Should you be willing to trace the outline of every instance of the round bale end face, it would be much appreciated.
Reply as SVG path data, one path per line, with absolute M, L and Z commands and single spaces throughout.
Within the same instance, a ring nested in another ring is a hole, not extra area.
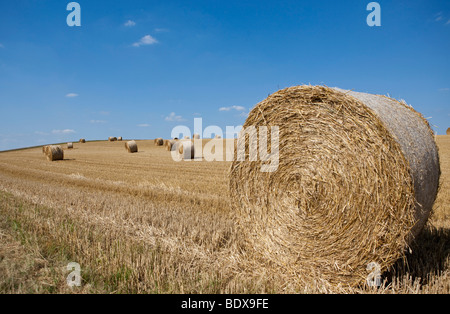
M 242 128 L 279 126 L 279 146 L 272 148 L 272 140 L 267 141 L 268 151 L 278 148 L 278 169 L 270 173 L 261 172 L 264 161 L 234 161 L 230 170 L 230 195 L 238 229 L 246 240 L 246 250 L 258 260 L 266 262 L 252 266 L 257 272 L 259 267 L 271 267 L 293 281 L 306 285 L 323 282 L 333 286 L 355 286 L 363 284 L 368 275 L 367 266 L 374 261 L 384 272 L 401 256 L 426 221 L 437 193 L 440 171 L 436 145 L 429 129 L 420 115 L 392 100 L 380 96 L 356 94 L 320 86 L 296 86 L 276 92 L 260 103 L 250 113 Z M 239 138 L 248 152 L 251 147 L 249 137 Z M 385 116 L 402 116 L 407 118 L 391 120 Z M 412 147 L 411 142 L 419 144 Z

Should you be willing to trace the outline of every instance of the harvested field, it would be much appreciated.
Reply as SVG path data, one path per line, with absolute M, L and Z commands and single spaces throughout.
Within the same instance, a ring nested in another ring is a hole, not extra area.
M 65 153 L 64 160 L 53 163 L 47 163 L 41 147 L 0 153 L 0 293 L 143 293 L 288 293 L 307 292 L 392 293 L 450 293 L 450 136 L 437 136 L 442 173 L 440 190 L 431 217 L 425 229 L 404 259 L 399 260 L 383 277 L 383 286 L 377 289 L 366 287 L 299 286 L 268 268 L 255 273 L 247 260 L 251 257 L 241 250 L 244 239 L 237 232 L 230 204 L 228 172 L 232 162 L 173 161 L 169 152 L 156 146 L 153 140 L 136 141 L 140 151 L 130 155 L 122 146 L 112 142 L 89 142 Z M 69 289 L 65 282 L 67 274 L 65 267 L 71 261 L 81 265 L 82 287 Z

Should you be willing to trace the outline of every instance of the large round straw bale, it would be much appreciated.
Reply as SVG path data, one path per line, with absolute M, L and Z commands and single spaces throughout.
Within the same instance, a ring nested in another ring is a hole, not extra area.
M 450 128 L 448 128 L 446 132 L 447 135 L 450 135 Z
M 63 160 L 64 158 L 64 152 L 61 146 L 59 145 L 50 145 L 49 147 L 48 145 L 46 156 L 47 156 L 47 160 L 52 161 L 59 160 Z
M 79 140 L 80 143 L 84 143 L 87 141 L 83 138 Z
M 278 91 L 257 105 L 250 113 L 243 127 L 279 126 L 279 165 L 273 172 L 261 172 L 261 166 L 268 162 L 248 160 L 249 139 L 246 139 L 246 161 L 233 161 L 230 174 L 230 189 L 232 206 L 236 214 L 237 225 L 246 238 L 247 249 L 264 262 L 264 267 L 274 267 L 289 278 L 304 284 L 327 282 L 331 285 L 355 286 L 364 283 L 371 271 L 367 270 L 369 263 L 376 262 L 383 272 L 401 257 L 427 221 L 437 194 L 440 174 L 438 151 L 430 128 L 426 120 L 409 106 L 387 97 L 316 86 L 297 86 Z M 270 151 L 272 143 L 269 137 L 267 145 Z
M 49 145 L 46 145 L 42 147 L 42 152 L 45 154 L 47 154 L 48 146 Z
M 67 148 L 69 149 L 73 149 L 73 144 L 74 143 L 70 142 L 68 143 L 67 144 Z
M 164 142 L 165 141 L 161 138 L 158 138 L 154 140 L 155 145 L 158 146 L 163 146 Z
M 176 148 L 178 149 L 178 153 L 182 156 L 180 157 L 185 160 L 194 159 L 195 153 L 194 144 L 189 140 L 178 141 Z
M 138 148 L 137 143 L 133 140 L 131 141 L 125 142 L 125 147 L 129 153 L 134 153 L 138 152 Z

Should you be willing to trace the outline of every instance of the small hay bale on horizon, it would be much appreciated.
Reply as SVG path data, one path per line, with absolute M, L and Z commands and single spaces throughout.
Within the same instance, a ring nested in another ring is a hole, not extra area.
M 195 154 L 195 150 L 193 142 L 190 140 L 184 140 L 176 143 L 176 147 L 178 151 L 178 152 L 183 160 L 189 160 L 194 159 Z
M 48 146 L 46 154 L 47 160 L 50 161 L 63 160 L 64 158 L 64 152 L 61 146 L 59 145 L 52 145 Z
M 164 144 L 164 140 L 161 138 L 156 138 L 154 141 L 155 146 L 163 146 Z
M 69 149 L 73 149 L 73 144 L 74 143 L 70 142 L 68 143 L 67 144 L 67 148 Z
M 78 141 L 81 143 L 86 143 L 86 140 L 83 138 Z
M 117 141 L 122 141 L 123 139 L 121 136 L 117 138 Z
M 130 153 L 134 153 L 138 152 L 138 148 L 137 143 L 133 140 L 131 141 L 125 142 L 125 147 L 129 154 Z
M 200 139 L 200 135 L 196 133 L 194 134 L 193 134 L 192 138 L 195 139 Z
M 450 135 L 450 128 L 448 128 L 446 132 L 447 135 Z
M 165 146 L 167 151 L 172 151 L 172 149 L 177 145 L 175 144 L 179 141 L 173 140 L 169 140 L 167 141 Z

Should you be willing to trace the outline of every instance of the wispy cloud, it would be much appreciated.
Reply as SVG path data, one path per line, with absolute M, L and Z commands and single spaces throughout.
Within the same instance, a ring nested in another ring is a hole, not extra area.
M 228 107 L 223 107 L 219 108 L 219 111 L 231 111 L 229 110 L 244 111 L 245 109 L 245 108 L 241 106 L 232 106 Z
M 133 47 L 139 47 L 147 45 L 150 45 L 158 43 L 158 42 L 155 38 L 150 35 L 146 35 L 139 40 L 139 41 L 132 44 Z
M 139 124 L 136 126 L 141 127 L 150 127 L 150 124 L 143 123 L 145 124 Z
M 66 97 L 71 98 L 73 98 L 79 96 L 78 94 L 74 93 L 70 93 L 66 94 Z
M 4 48 L 4 45 L 0 43 L 0 48 Z
M 108 121 L 102 120 L 90 120 L 90 123 L 95 124 L 103 124 L 107 122 Z
M 34 133 L 41 136 L 45 136 L 50 135 L 48 133 L 40 131 L 35 131 Z
M 136 22 L 132 21 L 133 20 L 128 20 L 128 21 L 124 23 L 124 26 L 128 27 L 132 27 L 136 25 Z
M 66 134 L 71 134 L 76 133 L 75 130 L 71 129 L 66 129 L 62 130 L 52 130 L 52 132 L 50 133 L 59 135 Z
M 443 92 L 450 91 L 450 88 L 442 88 L 438 89 L 438 91 Z
M 443 23 L 445 25 L 450 25 L 450 19 L 444 15 L 444 14 L 442 11 L 434 15 L 434 21 L 436 22 Z
M 165 28 L 156 28 L 153 30 L 157 33 L 169 32 L 169 29 Z
M 183 116 L 177 115 L 174 113 L 176 112 L 171 112 L 168 117 L 167 115 L 165 118 L 166 121 L 186 121 L 181 117 Z

